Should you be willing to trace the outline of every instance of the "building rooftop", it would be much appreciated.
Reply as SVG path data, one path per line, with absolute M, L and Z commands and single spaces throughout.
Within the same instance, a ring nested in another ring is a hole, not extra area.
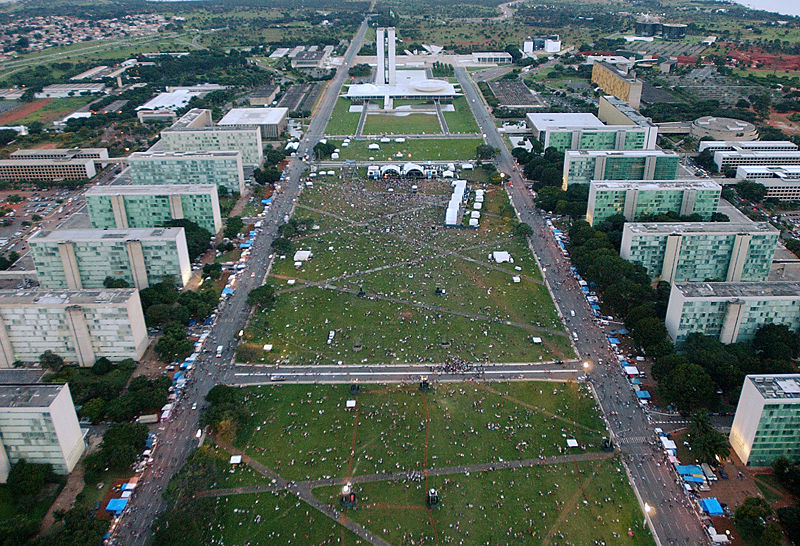
M 800 282 L 794 281 L 787 282 L 770 281 L 766 282 L 722 282 L 710 283 L 704 282 L 676 283 L 672 286 L 687 298 L 709 298 L 726 299 L 749 298 L 800 298 Z
M 0 384 L 6 385 L 11 384 L 30 384 L 37 383 L 46 371 L 39 368 L 10 368 L 8 369 L 0 369 Z
M 242 154 L 237 150 L 219 150 L 197 151 L 152 151 L 133 152 L 126 158 L 119 158 L 128 161 L 136 161 L 140 160 L 147 161 L 157 159 L 173 159 L 212 158 L 218 158 L 235 157 Z
M 396 70 L 396 85 L 368 83 L 350 85 L 345 95 L 352 98 L 396 96 L 434 96 L 451 97 L 456 95 L 455 87 L 447 81 L 438 79 L 428 79 L 425 70 Z
M 208 92 L 200 91 L 191 91 L 187 89 L 180 89 L 171 92 L 161 93 L 147 102 L 136 108 L 136 110 L 163 110 L 176 111 L 187 106 L 190 100 L 194 97 L 202 96 Z
M 605 100 L 621 113 L 631 120 L 631 122 L 638 126 L 646 126 L 648 127 L 653 126 L 651 120 L 643 115 L 629 104 L 625 101 L 614 96 L 608 95 L 603 97 Z
M 94 160 L 91 158 L 48 158 L 26 157 L 17 157 L 10 159 L 0 159 L 0 165 L 38 165 L 42 166 L 55 165 L 66 165 L 75 164 L 77 165 L 94 164 Z
M 166 131 L 173 130 L 185 130 L 191 128 L 195 129 L 199 128 L 203 130 L 204 126 L 194 127 L 191 125 L 196 122 L 200 117 L 210 115 L 210 112 L 206 109 L 192 108 L 172 124 Z
M 139 195 L 191 194 L 206 193 L 217 193 L 217 186 L 213 184 L 160 184 L 158 185 L 123 185 L 95 186 L 89 189 L 84 195 L 89 196 Z
M 122 242 L 142 240 L 175 240 L 184 228 L 139 228 L 106 230 L 98 229 L 84 229 L 42 230 L 29 238 L 29 243 L 46 242 L 56 243 L 60 242 L 83 241 L 115 241 Z
M 772 151 L 763 150 L 743 149 L 739 148 L 732 150 L 723 150 L 715 151 L 714 154 L 715 160 L 719 157 L 738 157 L 765 158 L 800 158 L 800 150 Z
M 288 112 L 288 108 L 235 108 L 230 110 L 218 123 L 219 126 L 234 125 L 274 125 L 279 123 L 286 118 Z
M 649 222 L 645 223 L 633 222 L 624 223 L 624 230 L 639 234 L 666 234 L 697 233 L 737 233 L 749 234 L 760 233 L 779 234 L 779 230 L 767 222 L 749 222 L 745 223 L 729 222 Z
M 591 180 L 591 189 L 608 189 L 625 190 L 629 189 L 648 190 L 689 189 L 713 189 L 721 191 L 721 186 L 712 180 L 708 179 L 681 179 L 677 180 L 650 180 L 638 181 L 616 180 Z
M 17 407 L 26 408 L 45 408 L 50 406 L 55 399 L 66 386 L 62 384 L 37 384 L 12 384 L 0 385 L 0 408 L 13 408 Z
M 324 50 L 315 50 L 313 51 L 309 50 L 304 51 L 300 51 L 293 57 L 295 61 L 317 61 L 321 60 L 324 56 Z
M 747 132 L 755 130 L 755 126 L 748 122 L 732 118 L 708 116 L 704 116 L 694 120 L 693 124 L 706 130 L 740 132 Z
M 33 149 L 20 149 L 10 154 L 10 158 L 15 159 L 23 159 L 28 156 L 47 155 L 62 155 L 66 158 L 70 158 L 80 154 L 92 154 L 99 155 L 107 153 L 107 148 L 79 148 L 61 149 L 39 148 L 35 148 Z
M 622 157 L 637 157 L 660 156 L 669 156 L 679 158 L 678 154 L 674 151 L 670 150 L 565 150 L 565 156 L 576 157 L 598 157 L 605 156 L 609 157 L 613 156 Z
M 602 128 L 607 126 L 594 115 L 590 113 L 528 113 L 526 116 L 529 122 L 539 131 L 551 130 L 555 128 Z
M 619 78 L 629 83 L 636 83 L 640 81 L 634 76 L 625 73 L 620 70 L 614 65 L 602 60 L 598 60 L 595 64 L 598 64 L 609 71 L 615 74 Z
M 38 307 L 48 306 L 63 307 L 70 305 L 106 305 L 114 303 L 125 303 L 138 291 L 132 288 L 128 289 L 98 289 L 64 290 L 33 288 L 34 289 L 0 290 L 0 306 L 31 305 Z
M 769 166 L 753 165 L 743 165 L 737 167 L 737 177 L 743 177 L 738 174 L 741 172 L 744 178 L 748 175 L 770 175 L 772 178 L 788 180 L 793 180 L 800 179 L 800 165 Z M 758 183 L 768 183 L 760 179 Z
M 748 149 L 757 150 L 761 148 L 772 148 L 779 147 L 789 149 L 798 149 L 798 145 L 790 141 L 752 141 L 701 141 L 698 145 L 698 152 L 708 148 L 713 150 L 719 148 Z
M 105 85 L 102 83 L 71 83 L 67 84 L 52 84 L 43 87 L 43 91 L 68 90 L 94 90 L 101 91 L 105 89 Z
M 250 97 L 269 97 L 280 87 L 276 84 L 268 84 L 260 87 L 251 92 Z
M 776 374 L 774 375 L 747 375 L 745 380 L 750 382 L 759 392 L 764 399 L 786 399 L 800 401 L 800 374 Z

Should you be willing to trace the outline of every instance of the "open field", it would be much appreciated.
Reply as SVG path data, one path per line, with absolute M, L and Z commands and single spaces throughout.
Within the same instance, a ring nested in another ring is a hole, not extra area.
M 642 515 L 624 472 L 615 458 L 594 461 L 549 465 L 538 467 L 429 477 L 421 482 L 401 481 L 356 484 L 354 490 L 360 500 L 356 509 L 346 511 L 347 516 L 376 533 L 391 544 L 449 543 L 474 544 L 593 544 L 650 545 L 654 543 L 648 531 L 642 528 Z M 338 486 L 315 489 L 316 497 L 331 504 L 338 503 Z M 425 504 L 426 490 L 437 488 L 441 500 L 439 506 L 429 511 Z
M 387 193 L 387 182 L 352 179 L 346 174 L 332 183 L 317 180 L 312 188 L 303 189 L 294 216 L 318 227 L 292 239 L 293 252 L 276 257 L 267 280 L 278 288 L 277 303 L 271 312 L 254 314 L 243 337 L 258 356 L 247 357 L 255 362 L 300 364 L 442 362 L 454 355 L 474 362 L 532 362 L 571 359 L 572 349 L 536 263 L 524 239 L 512 233 L 516 222 L 504 191 L 489 186 L 479 229 L 443 228 L 444 204 L 451 190 L 447 181 L 418 181 L 419 193 L 410 192 L 411 182 L 392 181 L 394 193 Z M 495 264 L 488 259 L 491 252 L 510 251 L 514 264 Z M 311 250 L 312 258 L 298 269 L 292 259 L 294 250 Z M 273 346 L 269 352 L 259 350 L 265 343 Z M 531 343 L 534 336 L 542 339 L 542 343 Z
M 456 112 L 442 112 L 448 127 L 450 133 L 480 133 L 479 129 L 470 109 L 466 98 L 462 96 L 457 98 L 452 102 Z
M 441 134 L 441 128 L 437 117 L 435 113 L 431 114 L 416 113 L 405 115 L 373 114 L 368 114 L 362 134 L 373 135 L 393 134 L 400 135 L 433 134 Z
M 372 157 L 376 160 L 403 161 L 452 160 L 466 160 L 475 158 L 476 147 L 484 142 L 479 138 L 446 139 L 448 138 L 436 139 L 408 139 L 402 143 L 391 142 L 387 143 L 377 143 L 381 146 L 379 150 L 370 150 L 366 147 L 375 141 L 362 140 L 358 141 L 352 141 L 348 148 L 341 148 L 341 141 L 330 141 L 340 149 L 340 159 L 367 160 Z M 403 157 L 397 157 L 398 152 Z
M 336 135 L 353 135 L 357 132 L 360 114 L 356 113 L 350 113 L 349 109 L 351 102 L 347 99 L 339 97 L 333 111 L 325 130 L 325 134 Z
M 61 119 L 73 111 L 87 104 L 98 97 L 90 96 L 79 96 L 75 97 L 54 99 L 41 99 L 31 103 L 22 106 L 21 108 L 25 108 L 23 117 L 16 117 L 15 114 L 18 110 L 8 112 L 0 116 L 3 123 L 11 123 L 24 125 L 35 121 L 42 122 L 46 127 L 54 121 Z

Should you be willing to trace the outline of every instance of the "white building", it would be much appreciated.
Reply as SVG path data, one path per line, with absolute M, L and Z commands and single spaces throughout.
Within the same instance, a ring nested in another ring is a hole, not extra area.
M 0 483 L 6 483 L 11 466 L 24 458 L 28 463 L 51 464 L 55 473 L 66 474 L 72 471 L 85 449 L 85 445 L 69 388 L 66 384 L 9 384 L 0 386 Z
M 70 362 L 75 362 L 83 366 L 92 366 L 98 358 L 105 357 L 113 361 L 128 359 L 140 360 L 149 343 L 138 291 L 133 289 L 63 290 L 30 289 L 25 290 L 0 290 L 0 368 L 11 368 L 16 361 L 35 362 L 43 352 L 50 350 Z
M 233 108 L 218 122 L 218 126 L 227 126 L 239 128 L 260 128 L 263 138 L 278 138 L 286 128 L 287 122 L 288 108 Z
M 798 149 L 798 145 L 790 141 L 762 141 L 758 140 L 748 141 L 730 141 L 707 140 L 699 142 L 698 149 L 699 153 L 709 148 L 712 152 L 721 151 L 751 150 L 755 151 L 793 151 Z
M 35 94 L 35 98 L 65 98 L 75 96 L 94 94 L 103 94 L 106 90 L 105 84 L 99 83 L 72 83 L 70 84 L 54 84 L 43 87 L 42 91 Z
M 800 150 L 780 151 L 762 151 L 737 148 L 736 149 L 719 151 L 714 152 L 714 162 L 719 170 L 723 171 L 728 168 L 736 169 L 739 166 L 767 166 L 800 165 Z

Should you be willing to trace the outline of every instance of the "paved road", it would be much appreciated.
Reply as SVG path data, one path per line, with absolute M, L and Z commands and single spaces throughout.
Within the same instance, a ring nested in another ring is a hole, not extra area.
M 278 382 L 297 383 L 354 383 L 418 382 L 424 376 L 435 382 L 455 382 L 477 379 L 497 381 L 518 380 L 575 380 L 583 371 L 578 360 L 561 364 L 549 362 L 481 364 L 463 372 L 446 372 L 437 365 L 416 365 L 412 364 L 390 365 L 361 365 L 339 366 L 332 365 L 288 366 L 234 365 L 225 376 L 225 383 L 232 385 L 248 385 L 271 384 Z
M 579 332 L 579 339 L 576 343 L 579 358 L 592 361 L 589 376 L 613 435 L 625 455 L 635 488 L 640 496 L 640 503 L 646 503 L 653 508 L 649 520 L 660 544 L 700 544 L 708 542 L 695 511 L 690 508 L 670 466 L 665 463 L 663 452 L 651 443 L 655 441 L 653 426 L 635 398 L 626 378 L 622 374 L 616 356 L 610 349 L 604 333 L 594 320 L 579 286 L 571 274 L 569 261 L 563 257 L 545 223 L 545 219 L 533 203 L 517 165 L 496 128 L 480 93 L 463 68 L 456 68 L 455 72 L 481 129 L 485 134 L 487 143 L 501 150 L 497 163 L 498 169 L 511 178 L 511 185 L 506 188 L 521 220 L 534 228 L 531 244 L 560 313 L 564 317 L 568 330 Z M 575 318 L 568 312 L 575 311 Z
M 200 410 L 206 406 L 205 396 L 213 386 L 221 382 L 234 356 L 236 334 L 244 327 L 248 312 L 246 297 L 251 289 L 261 285 L 266 275 L 270 245 L 276 234 L 278 225 L 284 216 L 290 214 L 300 189 L 300 178 L 307 166 L 300 159 L 294 159 L 286 168 L 282 192 L 277 195 L 264 221 L 265 227 L 262 233 L 257 234 L 246 269 L 240 273 L 236 291 L 228 300 L 220 304 L 218 316 L 206 343 L 207 352 L 197 359 L 194 372 L 184 393 L 183 399 L 177 404 L 171 421 L 164 424 L 159 436 L 154 463 L 145 473 L 122 519 L 115 536 L 119 544 L 144 545 L 150 539 L 152 521 L 167 507 L 161 496 L 172 475 L 180 469 L 189 453 L 197 444 L 195 438 L 200 412 L 188 408 L 196 401 Z M 364 20 L 346 53 L 344 62 L 329 85 L 309 128 L 297 151 L 297 158 L 313 152 L 313 147 L 321 137 L 353 58 L 360 47 L 367 28 L 367 19 Z M 221 358 L 216 358 L 211 350 L 221 344 L 224 348 Z

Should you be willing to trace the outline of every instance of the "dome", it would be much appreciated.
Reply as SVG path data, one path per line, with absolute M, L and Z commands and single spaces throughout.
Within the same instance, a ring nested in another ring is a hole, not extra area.
M 432 80 L 423 80 L 416 82 L 412 83 L 412 88 L 417 91 L 425 93 L 431 93 L 440 92 L 446 89 L 448 83 L 442 80 L 430 79 Z

